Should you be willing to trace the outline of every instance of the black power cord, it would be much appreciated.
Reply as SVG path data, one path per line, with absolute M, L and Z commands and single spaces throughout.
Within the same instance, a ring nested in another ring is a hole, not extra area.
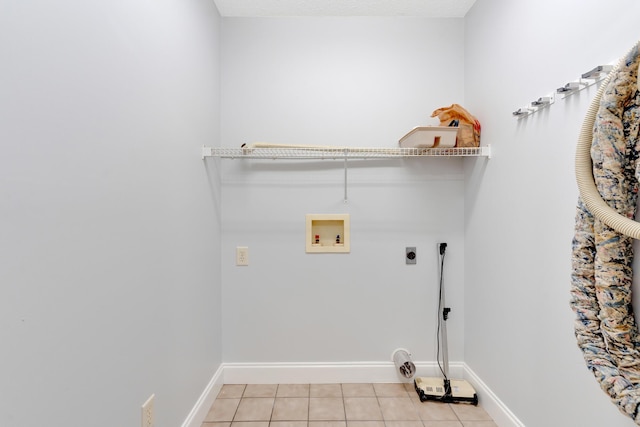
M 438 312 L 437 331 L 437 363 L 444 379 L 444 383 L 445 393 L 442 399 L 446 399 L 451 396 L 451 391 L 450 382 L 441 364 L 440 357 L 440 349 L 442 337 L 441 330 L 442 326 L 442 322 L 448 320 L 448 315 L 451 310 L 449 307 L 442 307 L 442 301 L 444 285 L 444 261 L 447 247 L 447 243 L 440 243 L 439 246 L 440 266 L 439 277 L 439 297 L 437 314 Z

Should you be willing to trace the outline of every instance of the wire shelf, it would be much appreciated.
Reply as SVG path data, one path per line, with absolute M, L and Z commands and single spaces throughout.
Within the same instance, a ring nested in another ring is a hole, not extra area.
M 223 148 L 202 146 L 202 157 L 215 157 L 231 159 L 332 159 L 336 160 L 351 159 L 384 159 L 412 157 L 491 157 L 490 146 L 457 148 L 405 148 L 339 147 L 334 148 L 328 147 L 297 147 Z

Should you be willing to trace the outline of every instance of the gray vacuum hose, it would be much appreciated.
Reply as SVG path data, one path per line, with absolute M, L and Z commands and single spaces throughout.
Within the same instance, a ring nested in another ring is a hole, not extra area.
M 636 239 L 640 239 L 640 223 L 637 222 L 618 213 L 603 200 L 595 184 L 592 167 L 591 148 L 593 137 L 593 129 L 597 113 L 599 108 L 602 95 L 611 77 L 617 70 L 624 59 L 629 54 L 625 54 L 616 66 L 601 83 L 599 88 L 587 111 L 578 139 L 575 161 L 575 171 L 577 183 L 581 197 L 590 212 L 601 221 L 618 232 Z

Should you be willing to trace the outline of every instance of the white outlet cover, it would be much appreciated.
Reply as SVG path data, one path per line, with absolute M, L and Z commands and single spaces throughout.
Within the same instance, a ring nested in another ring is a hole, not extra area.
M 141 406 L 142 412 L 142 416 L 141 427 L 155 427 L 154 404 L 155 394 L 152 394 L 145 403 Z
M 249 258 L 248 247 L 238 246 L 236 249 L 236 265 L 239 266 L 248 266 L 249 264 Z

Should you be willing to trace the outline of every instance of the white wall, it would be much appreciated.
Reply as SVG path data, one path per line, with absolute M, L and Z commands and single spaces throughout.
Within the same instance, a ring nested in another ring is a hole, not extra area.
M 200 145 L 219 143 L 219 16 L 212 2 L 206 0 L 112 1 L 12 1 L 0 3 L 0 200 L 0 379 L 0 425 L 18 427 L 46 425 L 139 426 L 141 404 L 155 392 L 157 427 L 174 427 L 183 421 L 221 362 L 220 299 L 220 201 L 218 172 L 199 158 Z
M 576 78 L 597 65 L 611 62 L 627 51 L 637 40 L 637 18 L 640 7 L 637 2 L 615 0 L 604 5 L 600 2 L 567 1 L 512 2 L 505 0 L 478 0 L 465 20 L 465 101 L 483 123 L 483 144 L 492 144 L 494 156 L 489 163 L 468 162 L 465 205 L 465 361 L 527 426 L 632 426 L 633 422 L 619 414 L 587 369 L 573 335 L 573 314 L 569 307 L 570 256 L 577 191 L 573 173 L 577 135 L 588 105 L 595 92 L 595 87 L 563 100 L 559 99 L 546 111 L 518 121 L 510 113 Z
M 453 309 L 449 326 L 451 360 L 460 361 L 463 354 L 463 172 L 461 159 L 350 161 L 348 172 L 348 203 L 344 204 L 343 165 L 342 161 L 223 161 L 223 228 L 222 251 L 223 291 L 223 349 L 225 362 L 322 362 L 389 361 L 393 349 L 407 347 L 418 361 L 434 361 L 437 299 L 437 242 L 449 242 L 447 261 L 448 303 Z M 383 147 L 396 147 L 399 139 L 414 126 L 439 123 L 429 117 L 433 109 L 463 100 L 463 19 L 436 20 L 405 18 L 316 18 L 260 19 L 224 18 L 223 23 L 222 66 L 222 146 L 237 147 L 246 142 L 265 141 L 277 143 Z M 306 213 L 347 213 L 351 215 L 351 254 L 305 254 L 305 217 Z M 235 267 L 235 246 L 249 246 L 249 267 Z M 405 266 L 405 246 L 418 246 L 418 265 Z M 443 33 L 449 34 L 448 43 L 441 42 Z
M 617 58 L 635 42 L 636 2 L 613 0 L 605 12 L 599 2 L 509 2 L 505 0 L 478 0 L 466 19 L 436 20 L 405 18 L 223 19 L 221 59 L 218 55 L 219 18 L 212 3 L 203 0 L 111 3 L 29 1 L 0 4 L 0 145 L 0 260 L 0 337 L 4 350 L 0 365 L 0 424 L 19 427 L 40 425 L 137 425 L 140 403 L 155 392 L 159 427 L 179 425 L 221 362 L 382 361 L 397 347 L 409 347 L 417 360 L 435 360 L 436 242 L 449 242 L 447 278 L 451 359 L 465 361 L 526 425 L 631 426 L 600 391 L 575 344 L 569 306 L 570 244 L 577 193 L 573 178 L 573 155 L 578 128 L 594 90 L 557 102 L 548 111 L 518 122 L 510 112 L 597 65 Z M 435 159 L 349 162 L 348 204 L 343 203 L 342 162 L 201 161 L 197 155 L 201 144 L 233 146 L 252 141 L 390 147 L 413 126 L 434 123 L 430 111 L 453 102 L 463 103 L 483 121 L 483 142 L 495 148 L 492 160 Z M 353 251 L 347 255 L 304 254 L 305 213 L 351 213 Z M 234 266 L 234 248 L 241 245 L 250 247 L 250 267 Z M 418 266 L 404 265 L 404 246 L 418 246 Z

